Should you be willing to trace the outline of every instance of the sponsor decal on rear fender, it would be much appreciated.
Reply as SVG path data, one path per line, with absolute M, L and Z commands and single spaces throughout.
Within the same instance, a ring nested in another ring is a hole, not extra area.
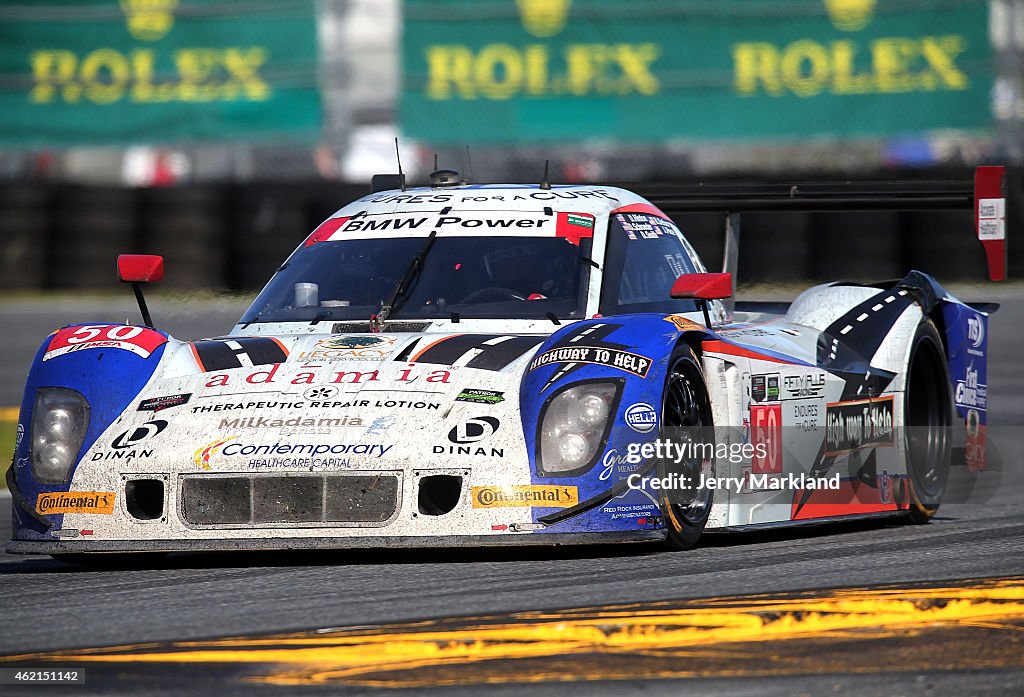
M 867 447 L 893 445 L 894 430 L 893 396 L 833 403 L 827 404 L 826 415 L 826 456 L 837 456 Z

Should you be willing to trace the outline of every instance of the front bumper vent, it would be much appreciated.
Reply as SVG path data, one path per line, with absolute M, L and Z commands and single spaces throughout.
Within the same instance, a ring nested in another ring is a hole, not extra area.
M 215 476 L 203 475 L 183 477 L 180 486 L 180 510 L 182 518 L 187 524 L 198 527 L 363 526 L 384 526 L 397 516 L 401 490 L 401 478 L 396 472 L 316 475 L 269 475 Z

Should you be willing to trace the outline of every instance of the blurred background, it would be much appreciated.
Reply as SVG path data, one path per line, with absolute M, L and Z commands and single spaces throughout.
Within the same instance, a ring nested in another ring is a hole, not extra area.
M 474 182 L 538 181 L 549 159 L 553 183 L 620 183 L 643 193 L 681 183 L 970 177 L 978 164 L 1010 164 L 1010 238 L 1017 231 L 1024 146 L 1024 0 L 999 0 L 98 0 L 7 0 L 0 5 L 0 291 L 116 289 L 113 257 L 127 250 L 165 255 L 168 289 L 252 292 L 320 221 L 352 199 L 368 193 L 371 174 L 397 171 L 395 137 L 409 182 L 423 184 L 435 161 Z M 984 279 L 983 253 L 972 233 L 971 213 L 774 214 L 744 216 L 740 282 L 896 277 L 918 267 L 948 282 Z M 675 216 L 712 268 L 721 264 L 723 215 L 690 213 Z M 1010 245 L 1010 277 L 1021 255 Z

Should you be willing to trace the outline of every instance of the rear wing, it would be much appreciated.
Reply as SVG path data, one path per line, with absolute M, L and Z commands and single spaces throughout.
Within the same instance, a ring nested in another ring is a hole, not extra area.
M 990 281 L 1003 281 L 1007 278 L 1005 166 L 986 166 L 976 168 L 974 180 L 868 181 L 851 181 L 822 183 L 726 184 L 667 185 L 645 189 L 643 195 L 659 208 L 680 212 L 718 212 L 726 214 L 723 271 L 733 274 L 734 292 L 739 250 L 741 213 L 747 212 L 796 211 L 855 211 L 974 210 L 975 234 L 985 250 Z

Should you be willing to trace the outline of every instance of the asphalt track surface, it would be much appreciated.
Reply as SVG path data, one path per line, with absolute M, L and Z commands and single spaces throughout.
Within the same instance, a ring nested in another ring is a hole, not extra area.
M 1019 452 L 1024 437 L 1024 375 L 1018 346 L 1024 345 L 1024 287 L 1008 286 L 960 290 L 964 300 L 995 300 L 1003 305 L 990 324 L 989 395 L 989 439 L 998 455 L 965 503 L 947 504 L 927 526 L 905 526 L 889 522 L 866 522 L 762 533 L 707 536 L 699 549 L 670 553 L 653 546 L 488 550 L 393 550 L 299 553 L 179 554 L 145 568 L 94 571 L 41 558 L 0 554 L 0 655 L 131 644 L 250 636 L 504 613 L 771 593 L 790 597 L 808 590 L 1024 576 L 1024 461 Z M 940 655 L 911 656 L 899 669 L 873 673 L 863 656 L 890 650 L 882 645 L 796 674 L 756 677 L 721 672 L 666 681 L 643 669 L 614 678 L 561 684 L 568 670 L 543 673 L 520 664 L 509 664 L 509 671 L 520 671 L 524 684 L 491 685 L 488 694 L 664 694 L 757 695 L 830 694 L 1024 695 L 1024 647 L 1021 626 L 1006 624 L 994 635 L 963 634 L 948 642 L 913 633 L 894 645 L 909 647 L 933 642 Z M 19 693 L 277 694 L 278 688 L 240 682 L 250 668 L 231 663 L 133 663 L 87 666 L 86 686 L 0 688 Z M 132 303 L 78 300 L 69 309 L 33 301 L 0 303 L 0 319 L 8 329 L 0 339 L 0 405 L 16 405 L 21 378 L 41 337 L 65 322 L 123 319 Z M 154 319 L 184 339 L 227 332 L 238 308 L 192 302 L 185 311 L 154 303 Z M 287 692 L 380 693 L 384 688 L 346 684 L 292 687 Z M 0 540 L 9 537 L 9 505 L 0 498 Z M 443 687 L 444 693 L 479 694 L 479 684 Z M 759 661 L 758 652 L 730 656 L 739 666 Z M 977 663 L 941 661 L 941 654 L 977 657 Z M 984 661 L 999 646 L 1001 659 Z

